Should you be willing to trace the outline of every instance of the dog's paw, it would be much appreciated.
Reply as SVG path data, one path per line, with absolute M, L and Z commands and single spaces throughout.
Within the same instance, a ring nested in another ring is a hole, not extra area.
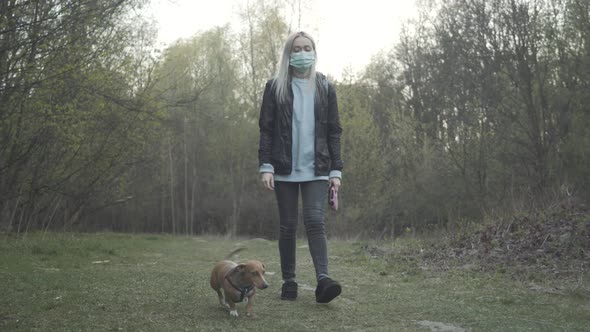
M 230 308 L 229 304 L 227 302 L 223 301 L 224 302 L 220 302 L 221 306 L 225 308 Z
M 235 310 L 230 310 L 229 315 L 230 313 L 230 316 L 234 317 L 238 317 L 239 315 L 237 311 L 238 310 L 233 309 Z

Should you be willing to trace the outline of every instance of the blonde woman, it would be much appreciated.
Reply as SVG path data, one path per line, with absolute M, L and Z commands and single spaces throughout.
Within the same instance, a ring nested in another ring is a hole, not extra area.
M 312 37 L 304 32 L 297 32 L 287 37 L 276 77 L 267 82 L 264 92 L 259 121 L 260 132 L 259 159 L 261 177 L 264 187 L 275 192 L 280 216 L 279 239 L 280 262 L 283 281 L 281 299 L 294 301 L 297 297 L 296 266 L 296 235 L 298 215 L 298 199 L 301 191 L 303 218 L 311 256 L 314 264 L 317 282 L 316 301 L 320 303 L 330 302 L 341 293 L 341 285 L 328 275 L 327 239 L 325 229 L 325 211 L 328 189 L 331 188 L 337 193 L 340 187 L 343 164 L 341 157 L 340 139 L 342 131 L 339 119 L 336 93 L 333 86 L 324 75 L 315 70 L 317 56 L 315 43 Z

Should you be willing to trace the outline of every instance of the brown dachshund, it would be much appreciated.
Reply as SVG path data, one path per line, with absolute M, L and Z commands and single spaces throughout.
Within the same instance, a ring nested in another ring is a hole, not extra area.
M 211 287 L 217 292 L 220 304 L 225 307 L 229 308 L 230 316 L 237 317 L 238 313 L 236 309 L 235 304 L 245 300 L 247 315 L 249 316 L 253 315 L 253 298 L 257 289 L 264 289 L 269 286 L 264 277 L 266 265 L 257 260 L 249 260 L 243 263 L 238 264 L 228 259 L 245 248 L 240 248 L 231 252 L 224 260 L 217 263 L 212 270 L 210 282 Z

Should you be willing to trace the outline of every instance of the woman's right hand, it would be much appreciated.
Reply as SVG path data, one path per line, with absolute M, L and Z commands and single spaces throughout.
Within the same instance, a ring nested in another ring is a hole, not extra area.
M 262 173 L 262 180 L 264 187 L 268 190 L 274 190 L 274 177 L 273 173 Z

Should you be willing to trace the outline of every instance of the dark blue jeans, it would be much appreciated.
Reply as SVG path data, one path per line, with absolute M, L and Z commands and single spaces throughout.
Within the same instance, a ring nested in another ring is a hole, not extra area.
M 329 182 L 324 180 L 319 181 L 299 182 L 289 182 L 279 181 L 275 182 L 275 189 L 278 205 L 280 221 L 279 246 L 282 276 L 284 281 L 295 281 L 296 255 L 296 240 L 298 220 L 298 204 L 299 192 L 301 190 L 303 219 L 311 255 L 318 280 L 328 276 L 328 265 L 327 242 L 325 227 L 325 209 Z

